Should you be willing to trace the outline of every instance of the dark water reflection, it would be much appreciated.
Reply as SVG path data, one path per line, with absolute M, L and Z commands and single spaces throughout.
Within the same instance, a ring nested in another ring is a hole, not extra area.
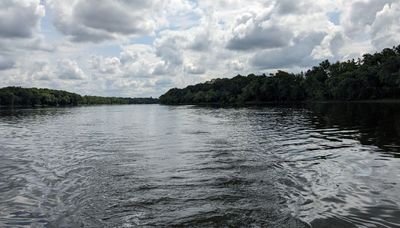
M 371 104 L 355 103 L 340 103 L 338 104 L 323 104 L 313 105 L 313 114 L 317 117 L 316 128 L 323 128 L 321 129 L 338 126 L 343 129 L 353 129 L 359 131 L 359 135 L 354 135 L 363 145 L 375 145 L 381 148 L 385 152 L 393 152 L 392 154 L 396 156 L 400 156 L 400 104 L 388 103 L 375 103 Z
M 64 109 L 0 110 L 0 227 L 32 226 L 37 227 L 107 227 L 166 226 L 210 227 L 214 226 L 291 227 L 400 227 L 400 164 L 397 158 L 400 154 L 400 104 L 316 104 L 309 107 L 273 107 L 228 109 L 190 106 L 173 107 L 154 105 L 85 107 Z

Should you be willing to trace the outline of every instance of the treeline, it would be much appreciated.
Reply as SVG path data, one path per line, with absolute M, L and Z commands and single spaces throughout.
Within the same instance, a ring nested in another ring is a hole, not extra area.
M 111 104 L 151 104 L 158 103 L 158 99 L 152 98 L 131 98 L 109 97 L 87 96 L 82 96 L 78 94 L 60 90 L 56 90 L 35 88 L 7 87 L 0 89 L 0 105 L 3 106 L 69 106 L 88 105 Z
M 80 104 L 89 105 L 110 104 L 156 104 L 160 101 L 156 98 L 132 98 L 114 97 L 110 97 L 90 96 L 83 96 L 82 99 L 82 103 Z
M 251 74 L 247 76 L 243 76 L 239 75 L 230 79 L 214 79 L 210 81 L 180 89 L 175 88 L 170 90 L 165 94 L 160 97 L 160 102 L 164 104 L 190 104 L 213 103 L 225 104 L 246 103 L 281 102 L 295 102 L 311 100 L 348 100 L 389 99 L 400 98 L 400 44 L 399 46 L 385 49 L 381 52 L 373 54 L 365 54 L 361 59 L 332 63 L 326 60 L 304 73 L 295 74 L 282 71 L 278 71 L 276 74 L 264 75 L 257 75 Z

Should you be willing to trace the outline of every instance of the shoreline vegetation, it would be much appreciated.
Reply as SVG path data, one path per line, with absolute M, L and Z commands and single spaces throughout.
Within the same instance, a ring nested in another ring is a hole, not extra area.
M 296 74 L 280 71 L 274 74 L 266 75 L 257 75 L 251 74 L 247 76 L 243 76 L 239 75 L 230 79 L 224 78 L 220 78 L 195 85 L 188 86 L 182 89 L 174 88 L 169 91 L 160 97 L 160 103 L 170 105 L 193 104 L 244 105 L 253 104 L 261 104 L 323 102 L 366 102 L 370 103 L 382 101 L 383 102 L 397 103 L 400 98 L 400 44 L 399 46 L 385 49 L 380 52 L 373 54 L 364 54 L 360 59 L 333 63 L 326 60 L 306 71 Z
M 315 102 L 351 102 L 372 103 L 376 102 L 393 103 L 400 103 L 400 46 L 388 48 L 374 54 L 364 54 L 360 59 L 333 63 L 326 60 L 306 71 L 296 74 L 283 71 L 268 75 L 259 75 L 251 74 L 247 76 L 238 75 L 232 78 L 219 78 L 195 85 L 191 85 L 181 89 L 173 88 L 159 98 L 130 98 L 116 97 L 82 96 L 78 94 L 60 90 L 34 88 L 6 87 L 0 89 L 0 107 L 74 106 L 87 105 L 134 104 L 154 104 L 177 105 L 240 105 L 297 104 Z
M 32 88 L 10 87 L 0 88 L 0 107 L 49 107 L 68 106 L 91 105 L 100 105 L 123 104 L 155 104 L 160 102 L 157 98 L 134 98 L 112 97 L 88 96 L 82 96 L 78 94 L 61 90 L 57 90 L 40 88 Z

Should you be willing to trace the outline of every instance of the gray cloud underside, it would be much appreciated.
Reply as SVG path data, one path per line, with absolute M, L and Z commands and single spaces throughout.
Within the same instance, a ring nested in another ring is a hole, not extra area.
M 396 0 L 361 0 L 343 1 L 321 0 L 247 0 L 223 0 L 219 1 L 207 0 L 195 1 L 179 0 L 0 0 L 0 86 L 11 85 L 21 85 L 42 87 L 55 87 L 79 92 L 103 95 L 158 96 L 171 87 L 180 87 L 218 77 L 226 77 L 253 72 L 266 73 L 282 68 L 293 71 L 309 67 L 325 59 L 339 60 L 359 57 L 362 53 L 371 52 L 400 43 L 400 3 Z M 332 15 L 337 15 L 332 23 Z
M 151 16 L 154 5 L 152 2 L 143 0 L 125 1 L 120 0 L 116 1 L 100 0 L 77 0 L 75 5 L 65 3 L 61 6 L 54 4 L 54 9 L 60 13 L 55 16 L 55 26 L 64 34 L 70 37 L 73 42 L 98 42 L 115 39 L 122 36 L 128 36 L 148 34 L 154 29 L 154 23 Z M 66 15 L 62 13 L 67 7 L 71 11 Z
M 296 38 L 293 45 L 279 49 L 268 50 L 257 53 L 251 60 L 251 64 L 257 68 L 266 69 L 270 69 L 287 68 L 295 66 L 303 66 L 301 67 L 309 66 L 317 62 L 311 58 L 311 53 L 316 45 L 320 44 L 322 40 L 326 34 L 322 33 L 311 33 L 313 34 L 303 35 Z
M 275 26 L 271 26 L 267 28 L 262 28 L 261 26 L 257 26 L 254 28 L 247 32 L 244 37 L 240 37 L 236 36 L 232 38 L 232 39 L 228 41 L 227 48 L 233 50 L 244 50 L 259 49 L 276 48 L 286 46 L 289 42 L 293 36 L 293 33 L 288 29 L 281 27 Z
M 0 37 L 7 38 L 28 38 L 32 37 L 34 33 L 38 26 L 39 21 L 42 16 L 40 12 L 37 8 L 37 4 L 31 4 L 25 5 L 21 2 L 8 0 L 2 0 L 0 3 Z
M 8 58 L 6 58 L 2 56 L 0 56 L 0 71 L 10 69 L 14 67 L 15 63 L 14 61 Z

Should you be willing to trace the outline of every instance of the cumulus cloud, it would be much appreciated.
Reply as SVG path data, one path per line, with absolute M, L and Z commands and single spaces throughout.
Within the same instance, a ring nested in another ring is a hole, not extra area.
M 44 37 L 40 34 L 41 30 L 40 25 L 42 18 L 45 17 L 45 7 L 42 5 L 40 0 L 27 0 L 21 1 L 9 0 L 0 1 L 0 53 L 10 61 L 26 51 L 53 51 L 54 49 L 52 45 L 44 42 Z
M 47 62 L 39 61 L 35 61 L 33 62 L 32 62 L 29 68 L 27 68 L 26 72 L 24 72 L 29 78 L 30 80 L 35 81 L 45 81 L 49 82 L 54 79 L 53 76 L 54 76 L 51 68 Z
M 5 57 L 0 55 L 0 71 L 10 69 L 14 67 L 15 63 L 14 61 Z
M 155 14 L 155 8 L 159 7 L 158 1 L 132 0 L 133 1 L 121 0 L 116 1 L 100 0 L 74 0 L 68 1 L 52 0 L 50 5 L 56 13 L 54 24 L 61 32 L 70 37 L 71 41 L 84 42 L 97 42 L 127 36 L 148 34 L 152 33 L 156 26 L 157 22 Z
M 0 3 L 0 37 L 5 38 L 29 38 L 33 37 L 35 32 L 39 29 L 39 24 L 40 20 L 45 14 L 45 10 L 44 6 L 40 4 L 40 0 L 28 0 L 22 1 L 6 0 L 2 0 Z
M 246 64 L 244 62 L 237 59 L 233 59 L 235 60 L 231 60 L 228 64 L 229 68 L 233 70 L 234 71 L 243 71 L 245 68 Z
M 205 51 L 209 49 L 212 44 L 212 40 L 210 39 L 210 35 L 208 30 L 204 29 L 203 31 L 191 31 L 193 36 L 193 37 L 189 42 L 187 45 L 187 48 L 197 51 Z
M 120 56 L 121 68 L 122 73 L 123 71 L 123 77 L 130 78 L 150 78 L 155 75 L 162 74 L 167 72 L 167 67 L 165 61 L 158 56 L 155 49 L 148 45 L 137 44 L 133 45 L 129 45 L 124 48 Z
M 119 58 L 115 57 L 107 57 L 105 58 L 101 56 L 92 56 L 92 58 L 90 61 L 91 67 L 93 70 L 98 72 L 102 74 L 114 74 L 119 72 L 120 70 L 121 62 Z
M 303 14 L 320 12 L 328 9 L 328 10 L 333 8 L 334 6 L 331 1 L 321 0 L 317 2 L 310 0 L 292 1 L 294 0 L 276 0 L 275 3 L 275 11 L 282 15 L 295 14 Z
M 341 30 L 337 30 L 335 31 L 330 33 L 325 36 L 320 45 L 316 45 L 311 54 L 311 56 L 315 59 L 330 59 L 334 61 L 339 60 L 340 56 L 340 52 L 342 48 L 345 43 L 345 39 L 344 35 Z
M 298 5 L 301 4 L 301 1 L 282 0 L 281 0 L 279 1 L 277 1 L 276 4 L 277 11 L 281 14 L 288 14 L 298 12 L 296 11 L 303 9 Z
M 84 25 L 90 28 L 102 30 L 112 33 L 127 34 L 145 34 L 150 32 L 155 27 L 152 23 L 141 10 L 145 10 L 152 7 L 152 2 L 143 0 L 123 1 L 116 2 L 101 0 L 86 0 L 84 1 L 79 1 L 76 5 L 74 11 L 74 19 L 80 22 Z
M 372 40 L 372 44 L 380 49 L 387 47 L 390 47 L 395 45 L 399 45 L 400 39 L 400 4 L 398 1 L 397 3 L 387 4 L 383 7 L 383 9 L 376 14 L 376 18 L 374 22 L 371 27 Z
M 278 69 L 293 71 L 310 67 L 323 59 L 339 60 L 358 57 L 365 52 L 371 52 L 400 43 L 400 3 L 396 0 L 354 0 L 350 1 L 314 0 L 219 0 L 156 0 L 152 1 L 136 0 L 1 0 L 0 6 L 0 86 L 11 85 L 32 85 L 59 88 L 84 93 L 103 95 L 132 96 L 158 96 L 171 87 L 180 87 L 218 77 L 229 77 L 237 74 L 266 73 Z
M 170 70 L 174 70 L 175 68 L 183 63 L 183 59 L 181 45 L 185 40 L 183 36 L 177 35 L 172 32 L 165 31 L 167 32 L 162 33 L 160 38 L 155 41 L 156 52 L 157 56 L 161 58 L 166 63 L 166 67 L 170 69 Z
M 398 24 L 399 24 L 398 7 L 399 3 L 395 0 L 383 0 L 379 1 L 369 0 L 357 0 L 353 1 L 346 1 L 338 8 L 341 15 L 340 27 L 344 32 L 346 42 L 343 45 L 343 49 L 349 56 L 358 57 L 360 53 L 377 51 L 383 48 L 400 44 L 400 38 L 398 34 L 399 29 Z
M 282 47 L 288 45 L 290 41 L 293 36 L 293 32 L 288 28 L 281 25 L 277 24 L 277 22 L 272 20 L 260 20 L 256 18 L 255 19 L 256 15 L 246 14 L 238 18 L 232 32 L 232 37 L 227 44 L 227 48 L 234 50 L 241 50 L 262 49 L 275 48 Z
M 354 1 L 349 1 L 344 5 L 343 10 L 341 21 L 342 27 L 343 25 L 344 30 L 348 36 L 353 37 L 358 35 L 362 35 L 369 32 L 370 27 L 374 22 L 376 18 L 378 12 L 381 11 L 386 4 L 391 4 L 395 0 L 382 0 L 378 1 L 374 0 L 358 0 Z
M 18 85 L 23 84 L 27 79 L 31 79 L 25 74 L 30 71 L 30 75 L 34 74 L 31 70 L 32 62 L 34 58 L 26 58 L 26 56 L 33 56 L 37 59 L 41 57 L 40 52 L 51 52 L 55 50 L 52 44 L 46 43 L 44 37 L 41 33 L 41 20 L 46 16 L 45 7 L 40 0 L 25 0 L 21 1 L 11 0 L 0 1 L 0 68 L 2 80 L 3 83 L 13 83 L 10 85 Z
M 60 79 L 67 80 L 82 80 L 86 78 L 86 76 L 82 69 L 81 69 L 76 61 L 68 59 L 67 59 L 60 61 L 58 64 L 58 76 Z
M 184 66 L 185 73 L 186 72 L 190 74 L 204 74 L 206 71 L 205 67 L 201 65 L 195 65 L 191 63 Z
M 280 49 L 276 49 L 264 51 L 255 54 L 251 61 L 252 65 L 258 68 L 265 69 L 269 69 L 288 68 L 292 67 L 297 66 L 303 67 L 310 66 L 316 62 L 312 57 L 311 54 L 315 47 L 320 44 L 326 34 L 320 33 L 310 33 L 312 34 L 302 35 L 296 38 L 293 45 Z

